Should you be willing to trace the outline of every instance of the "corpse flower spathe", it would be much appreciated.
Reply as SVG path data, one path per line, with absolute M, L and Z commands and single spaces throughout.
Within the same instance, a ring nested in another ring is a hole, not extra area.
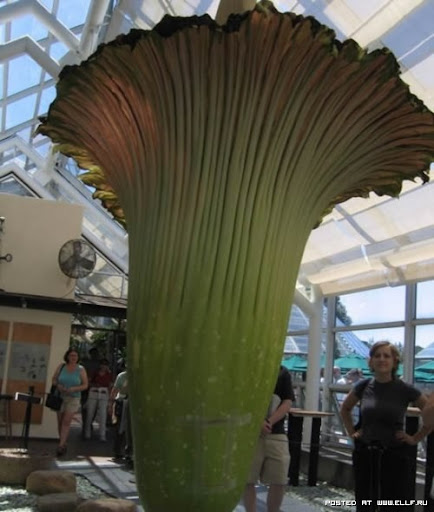
M 57 88 L 57 95 L 38 131 L 51 137 L 59 149 L 90 171 L 81 179 L 97 188 L 96 196 L 128 227 L 130 247 L 128 314 L 128 366 L 138 488 L 146 512 L 231 512 L 241 496 L 261 422 L 276 379 L 296 277 L 307 238 L 324 213 L 337 203 L 353 196 L 365 196 L 371 193 L 398 195 L 403 179 L 426 178 L 434 152 L 434 125 L 433 116 L 399 78 L 396 60 L 386 49 L 367 54 L 353 41 L 337 42 L 332 31 L 310 18 L 278 13 L 265 1 L 248 13 L 231 17 L 225 26 L 219 26 L 207 16 L 184 19 L 167 17 L 151 31 L 134 31 L 102 47 L 84 63 L 63 69 Z

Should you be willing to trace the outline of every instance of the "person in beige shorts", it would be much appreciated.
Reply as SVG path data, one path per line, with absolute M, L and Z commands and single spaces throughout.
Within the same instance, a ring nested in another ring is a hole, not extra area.
M 65 396 L 60 410 L 60 414 L 65 412 L 74 414 L 79 411 L 80 405 L 80 398 L 69 396 Z
M 78 364 L 79 360 L 79 355 L 77 350 L 73 348 L 69 348 L 64 355 L 64 363 L 60 364 L 56 369 L 52 379 L 52 384 L 55 385 L 61 394 L 63 400 L 61 408 L 57 413 L 59 440 L 59 444 L 56 451 L 57 456 L 61 456 L 65 454 L 67 450 L 67 440 L 69 435 L 70 427 L 73 418 L 80 406 L 80 396 L 82 391 L 88 388 L 88 379 L 84 367 Z
M 259 481 L 269 486 L 267 498 L 267 512 L 279 512 L 283 499 L 288 479 L 289 464 L 290 460 L 288 439 L 285 429 L 285 419 L 290 410 L 294 397 L 290 372 L 281 365 L 276 385 L 267 415 L 263 423 L 251 468 L 250 474 L 244 492 L 243 501 L 246 512 L 256 512 L 256 495 L 255 484 Z

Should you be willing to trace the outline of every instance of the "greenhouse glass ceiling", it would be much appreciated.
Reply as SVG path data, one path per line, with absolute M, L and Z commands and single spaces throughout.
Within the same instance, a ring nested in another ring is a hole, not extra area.
M 151 28 L 166 13 L 183 16 L 208 12 L 213 18 L 217 12 L 218 0 L 174 0 L 170 2 L 127 0 L 114 1 L 106 0 L 2 0 L 0 4 L 0 74 L 1 78 L 0 115 L 0 193 L 11 193 L 85 204 L 83 236 L 95 246 L 98 254 L 97 271 L 79 284 L 81 291 L 98 295 L 125 296 L 127 289 L 125 276 L 128 272 L 128 242 L 126 233 L 91 197 L 91 192 L 77 180 L 78 170 L 73 162 L 61 156 L 52 156 L 50 140 L 40 136 L 32 137 L 39 116 L 45 114 L 50 103 L 54 99 L 57 74 L 65 64 L 78 63 L 92 53 L 100 42 L 108 41 L 134 27 Z M 328 294 L 434 278 L 434 217 L 433 180 L 422 187 L 419 183 L 405 183 L 401 199 L 373 196 L 369 199 L 353 199 L 336 207 L 312 234 L 306 248 L 299 276 L 300 285 L 318 287 L 324 294 Z M 402 68 L 402 78 L 430 109 L 434 111 L 434 0 L 284 0 L 274 2 L 279 10 L 314 16 L 323 23 L 335 29 L 338 39 L 354 38 L 361 46 L 371 49 L 386 46 L 393 51 Z

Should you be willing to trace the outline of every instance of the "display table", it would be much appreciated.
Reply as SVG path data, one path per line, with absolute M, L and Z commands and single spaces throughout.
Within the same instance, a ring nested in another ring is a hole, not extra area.
M 303 422 L 305 417 L 312 418 L 312 422 L 310 440 L 309 465 L 308 470 L 308 486 L 315 486 L 317 482 L 318 464 L 319 457 L 320 437 L 321 422 L 322 418 L 333 416 L 334 413 L 319 411 L 309 411 L 295 408 L 290 411 L 288 422 L 288 432 L 289 446 L 291 457 L 291 462 L 288 476 L 290 485 L 297 486 L 299 483 L 299 476 L 303 428 Z

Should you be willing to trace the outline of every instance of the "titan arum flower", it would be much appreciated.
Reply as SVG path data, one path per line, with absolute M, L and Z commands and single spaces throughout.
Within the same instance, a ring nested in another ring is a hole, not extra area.
M 268 3 L 259 3 L 253 11 L 231 17 L 223 27 L 206 16 L 182 19 L 167 17 L 151 31 L 133 31 L 100 48 L 85 63 L 63 69 L 57 87 L 57 96 L 38 130 L 55 141 L 58 150 L 74 158 L 87 172 L 81 179 L 97 188 L 95 194 L 129 230 L 130 260 L 128 311 L 128 364 L 138 490 L 146 512 L 231 512 L 240 498 L 259 431 L 277 375 L 298 268 L 309 233 L 332 206 L 353 196 L 366 196 L 370 193 L 398 195 L 403 179 L 428 179 L 427 170 L 434 154 L 434 117 L 399 78 L 398 64 L 388 49 L 367 53 L 353 41 L 337 42 L 332 31 L 311 18 L 279 13 Z

